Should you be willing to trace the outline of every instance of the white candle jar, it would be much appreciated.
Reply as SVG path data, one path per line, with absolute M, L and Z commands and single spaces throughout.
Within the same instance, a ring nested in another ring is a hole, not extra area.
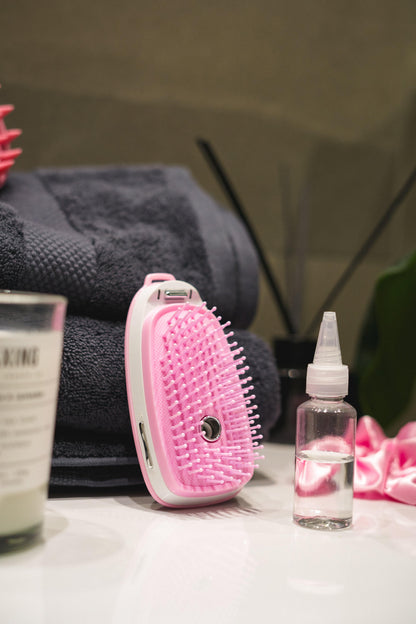
M 62 296 L 11 291 L 0 291 L 0 552 L 14 550 L 28 545 L 38 540 L 42 532 L 44 506 L 48 489 L 61 365 L 63 336 L 67 300 Z

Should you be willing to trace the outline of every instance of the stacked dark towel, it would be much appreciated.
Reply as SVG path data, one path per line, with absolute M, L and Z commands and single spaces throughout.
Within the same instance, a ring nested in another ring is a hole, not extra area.
M 142 482 L 130 430 L 124 375 L 124 324 L 129 303 L 148 272 L 168 272 L 194 285 L 209 305 L 216 305 L 223 318 L 231 320 L 240 344 L 244 347 L 253 378 L 265 435 L 279 416 L 278 378 L 271 353 L 261 340 L 246 331 L 256 309 L 258 281 L 256 256 L 246 232 L 233 214 L 222 209 L 196 185 L 186 170 L 175 167 L 106 167 L 38 171 L 30 174 L 13 174 L 0 193 L 0 288 L 60 293 L 68 297 L 69 304 L 64 341 L 64 348 L 51 481 L 52 486 L 108 486 L 133 485 Z
M 3 287 L 61 293 L 69 298 L 70 311 L 99 318 L 124 319 L 131 299 L 148 272 L 166 272 L 166 266 L 175 277 L 192 283 L 209 303 L 216 304 L 223 317 L 231 320 L 234 326 L 246 328 L 254 316 L 257 299 L 257 265 L 255 252 L 242 225 L 229 211 L 221 210 L 216 203 L 197 186 L 186 170 L 175 167 L 122 167 L 117 168 L 42 170 L 34 174 L 13 174 L 0 194 L 0 201 L 10 206 L 2 206 L 1 217 L 8 231 L 1 239 L 0 275 Z M 10 256 L 16 258 L 12 263 L 7 262 Z

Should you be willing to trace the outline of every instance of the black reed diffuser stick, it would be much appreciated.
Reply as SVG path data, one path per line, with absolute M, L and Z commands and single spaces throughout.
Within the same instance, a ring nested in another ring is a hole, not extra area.
M 203 139 L 197 139 L 197 144 L 217 177 L 226 195 L 245 225 L 249 235 L 255 247 L 265 275 L 271 289 L 287 330 L 290 335 L 295 335 L 296 331 L 277 282 L 274 277 L 261 245 L 247 216 L 244 208 L 228 176 L 209 142 Z
M 398 208 L 410 192 L 416 180 L 416 168 L 415 168 L 400 189 L 385 212 L 353 258 L 340 277 L 313 318 L 305 334 L 307 336 L 313 332 L 321 321 L 323 312 L 331 308 L 333 302 L 364 258 L 385 228 Z

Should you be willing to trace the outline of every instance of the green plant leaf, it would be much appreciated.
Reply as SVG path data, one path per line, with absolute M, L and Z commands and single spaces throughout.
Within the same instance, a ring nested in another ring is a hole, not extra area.
M 398 265 L 389 269 L 378 278 L 372 300 L 359 344 L 356 368 L 359 378 L 359 391 L 360 405 L 363 412 L 372 416 L 383 426 L 391 425 L 405 410 L 411 398 L 416 378 L 416 252 Z

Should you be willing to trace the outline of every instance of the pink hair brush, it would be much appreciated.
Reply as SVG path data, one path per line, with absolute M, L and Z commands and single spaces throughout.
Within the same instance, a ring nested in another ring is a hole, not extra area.
M 248 369 L 236 343 L 229 344 L 224 329 L 229 323 L 221 325 L 213 310 L 208 310 L 196 289 L 188 283 L 176 280 L 171 274 L 149 274 L 131 302 L 126 324 L 125 341 L 125 361 L 127 390 L 132 429 L 141 470 L 149 491 L 155 500 L 169 507 L 187 507 L 217 503 L 233 497 L 252 477 L 258 455 L 259 441 L 262 437 L 254 410 L 251 379 L 245 376 Z
M 12 105 L 0 105 L 0 188 L 3 186 L 7 178 L 8 171 L 14 164 L 16 158 L 21 154 L 22 150 L 18 148 L 11 149 L 11 142 L 21 134 L 21 130 L 17 129 L 12 129 L 8 130 L 3 119 L 15 109 Z

